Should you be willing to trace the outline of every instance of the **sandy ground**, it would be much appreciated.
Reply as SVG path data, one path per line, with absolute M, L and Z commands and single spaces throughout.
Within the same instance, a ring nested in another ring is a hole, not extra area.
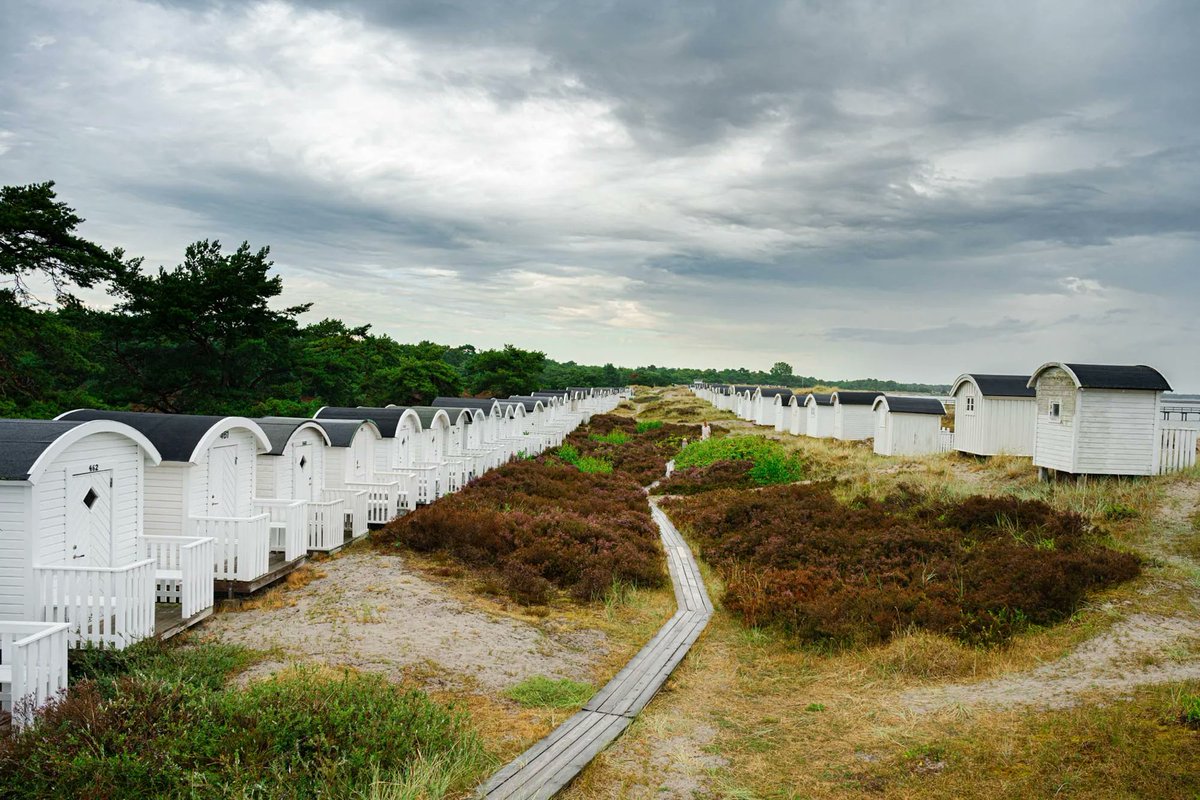
M 1113 626 L 1110 630 L 1087 641 L 1063 658 L 1029 671 L 975 684 L 948 684 L 909 691 L 901 696 L 902 703 L 911 711 L 919 713 L 979 705 L 1009 707 L 1026 705 L 1044 708 L 1064 708 L 1079 702 L 1085 694 L 1098 691 L 1120 693 L 1142 685 L 1200 679 L 1200 660 L 1186 656 L 1187 646 L 1200 640 L 1200 619 L 1177 616 L 1170 617 L 1136 614 Z
M 306 662 L 378 672 L 396 678 L 415 671 L 432 688 L 473 688 L 496 692 L 534 675 L 589 680 L 591 664 L 606 652 L 604 635 L 599 631 L 571 632 L 556 629 L 552 620 L 536 625 L 471 609 L 441 587 L 406 568 L 404 557 L 367 552 L 355 552 L 318 565 L 326 576 L 287 593 L 288 608 L 221 613 L 206 626 L 206 636 L 258 649 L 276 649 L 282 656 L 256 665 L 246 679 L 262 676 L 292 662 Z

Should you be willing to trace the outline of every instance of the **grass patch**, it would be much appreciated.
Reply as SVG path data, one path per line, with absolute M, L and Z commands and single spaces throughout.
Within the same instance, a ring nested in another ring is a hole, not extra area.
M 636 423 L 635 432 L 640 434 L 655 430 L 661 429 L 665 423 L 660 420 L 643 420 Z
M 677 472 L 654 489 L 656 494 L 693 494 L 720 489 L 759 487 L 791 483 L 801 480 L 808 474 L 803 459 L 789 451 L 779 441 L 760 436 L 729 436 L 690 443 L 674 458 Z
M 464 788 L 492 765 L 465 716 L 417 691 L 401 689 L 380 677 L 297 668 L 242 688 L 225 686 L 228 677 L 254 658 L 247 650 L 218 644 L 178 647 L 147 643 L 119 654 L 92 654 L 74 659 L 80 670 L 67 696 L 46 708 L 33 724 L 15 736 L 0 741 L 0 779 L 5 797 L 265 797 L 302 798 L 363 796 L 384 784 L 405 787 L 409 797 L 438 797 Z
M 590 434 L 589 439 L 596 442 L 619 445 L 629 442 L 633 437 L 628 433 L 620 429 L 614 429 L 605 434 Z
M 533 676 L 506 690 L 504 695 L 525 707 L 538 708 L 567 709 L 578 709 L 594 694 L 594 688 L 589 684 L 566 679 L 553 679 L 543 676 Z

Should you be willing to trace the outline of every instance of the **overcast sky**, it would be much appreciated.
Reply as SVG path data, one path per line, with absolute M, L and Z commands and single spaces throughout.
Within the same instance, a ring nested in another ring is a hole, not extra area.
M 785 359 L 802 374 L 948 382 L 961 371 L 1028 372 L 1046 360 L 1150 363 L 1182 390 L 1200 389 L 1200 3 L 1108 2 L 667 2 L 371 1 L 267 3 L 2 0 L 0 4 L 0 184 L 56 180 L 60 195 L 88 219 L 83 234 L 161 265 L 177 264 L 187 243 L 203 237 L 271 246 L 290 303 L 314 301 L 314 314 L 369 324 L 400 339 L 535 347 L 558 359 L 595 363 L 760 367 Z

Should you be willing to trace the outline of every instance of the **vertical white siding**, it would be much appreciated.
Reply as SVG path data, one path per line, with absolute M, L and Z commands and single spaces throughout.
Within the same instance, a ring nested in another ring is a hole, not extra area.
M 136 442 L 118 433 L 106 432 L 87 436 L 72 445 L 49 464 L 32 493 L 34 508 L 33 527 L 35 564 L 43 565 L 67 563 L 67 476 L 88 472 L 92 468 L 111 471 L 113 483 L 112 500 L 112 537 L 110 551 L 113 565 L 126 564 L 136 559 L 140 530 L 143 469 L 143 454 Z
M 955 449 L 962 452 L 980 455 L 991 455 L 984 441 L 984 420 L 987 414 L 986 401 L 979 393 L 976 385 L 968 381 L 961 384 L 955 394 L 954 417 Z M 967 412 L 967 397 L 975 398 L 975 408 L 973 412 Z
M 1035 398 L 988 397 L 980 395 L 973 384 L 965 383 L 955 395 L 955 449 L 967 453 L 988 456 L 1002 454 L 1032 456 L 1037 418 L 1037 402 Z M 975 413 L 966 412 L 966 397 L 975 394 Z
M 253 495 L 256 486 L 257 460 L 257 441 L 251 432 L 242 428 L 230 429 L 228 438 L 215 440 L 199 457 L 197 463 L 190 468 L 188 477 L 187 507 L 186 512 L 188 516 L 206 517 L 210 515 L 209 488 L 219 491 L 219 487 L 209 487 L 209 469 L 213 449 L 220 446 L 237 445 L 237 463 L 233 516 L 246 517 L 251 515 Z
M 1149 391 L 1083 389 L 1078 419 L 1078 427 L 1075 472 L 1080 474 L 1147 475 L 1155 474 L 1155 458 L 1158 445 L 1158 414 L 1157 393 Z
M 836 404 L 832 407 L 834 412 L 833 431 L 833 438 L 846 441 L 862 440 L 873 437 L 875 428 L 875 417 L 871 406 L 863 405 L 846 405 Z
M 921 455 L 939 452 L 939 434 L 941 417 L 930 414 L 921 414 L 885 412 L 881 406 L 876 412 L 877 418 L 875 452 L 881 455 L 897 456 L 902 455 Z
M 806 435 L 813 438 L 829 438 L 833 436 L 834 416 L 833 406 L 814 404 L 807 407 Z
M 23 483 L 0 482 L 0 619 L 9 620 L 25 618 L 30 541 L 27 526 L 27 517 L 32 499 L 32 486 Z

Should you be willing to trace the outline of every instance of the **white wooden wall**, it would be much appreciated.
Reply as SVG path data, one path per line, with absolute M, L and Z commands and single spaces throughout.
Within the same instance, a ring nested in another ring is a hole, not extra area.
M 867 405 L 847 405 L 835 404 L 833 408 L 834 414 L 832 438 L 845 441 L 865 440 L 874 436 L 875 428 L 875 419 L 872 407 Z
M 326 464 L 328 447 L 323 439 L 316 431 L 306 428 L 295 434 L 285 447 L 281 455 L 258 454 L 257 458 L 256 497 L 280 499 L 319 499 L 326 485 Z M 298 474 L 296 448 L 307 446 L 307 455 L 310 463 L 308 467 L 313 477 L 313 496 L 309 498 L 297 497 L 297 482 L 302 478 Z
M 832 406 L 813 403 L 806 406 L 806 435 L 812 438 L 829 438 L 833 437 L 834 417 L 834 410 Z
M 34 619 L 31 604 L 31 571 L 33 566 L 69 564 L 67 490 L 68 476 L 88 473 L 93 466 L 102 471 L 111 471 L 113 482 L 111 501 L 112 527 L 107 552 L 92 552 L 91 566 L 122 566 L 138 559 L 138 538 L 142 531 L 143 452 L 136 442 L 114 431 L 88 435 L 72 445 L 49 464 L 36 485 L 18 484 L 0 487 L 0 619 Z
M 930 414 L 899 413 L 887 411 L 881 406 L 874 411 L 876 427 L 874 442 L 874 450 L 877 454 L 886 456 L 919 455 L 937 453 L 941 450 L 939 441 L 941 417 Z
M 199 457 L 197 463 L 187 470 L 186 485 L 187 498 L 185 516 L 207 517 L 222 515 L 212 512 L 211 493 L 221 495 L 223 489 L 214 481 L 210 487 L 210 464 L 213 458 L 213 451 L 219 447 L 232 445 L 236 447 L 236 478 L 234 482 L 235 495 L 232 499 L 233 517 L 247 517 L 252 515 L 252 501 L 256 484 L 257 458 L 257 441 L 251 432 L 243 428 L 235 428 L 230 430 L 227 438 L 215 440 Z M 164 467 L 149 468 L 148 472 L 164 468 Z
M 1076 469 L 1071 471 L 1079 474 L 1152 475 L 1158 472 L 1159 432 L 1158 393 L 1148 391 L 1083 389 L 1081 393 L 1076 440 Z
M 1078 392 L 1073 379 L 1058 367 L 1046 371 L 1039 376 L 1036 386 L 1037 395 L 1036 399 L 1037 415 L 1033 460 L 1034 465 L 1071 473 L 1075 471 L 1075 418 Z M 1062 403 L 1061 419 L 1055 420 L 1050 417 L 1050 406 L 1053 401 Z
M 966 388 L 974 389 L 973 385 L 965 384 L 955 396 L 955 449 L 967 453 L 988 456 L 1003 454 L 1022 456 L 1032 456 L 1037 416 L 1037 402 L 1035 398 L 993 398 L 976 395 L 974 413 L 966 412 Z

